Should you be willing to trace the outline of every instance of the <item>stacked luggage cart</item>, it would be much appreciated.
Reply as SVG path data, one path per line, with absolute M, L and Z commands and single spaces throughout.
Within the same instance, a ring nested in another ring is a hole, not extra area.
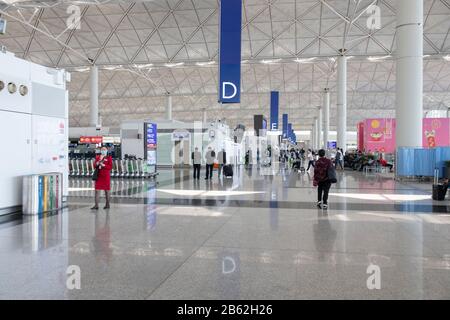
M 145 160 L 135 159 L 130 159 L 122 160 L 115 159 L 113 162 L 113 167 L 111 173 L 111 178 L 130 178 L 143 179 L 156 177 L 157 173 L 150 173 L 147 169 L 147 165 Z M 69 175 L 72 177 L 92 177 L 95 170 L 94 163 L 94 159 L 70 159 L 69 162 Z

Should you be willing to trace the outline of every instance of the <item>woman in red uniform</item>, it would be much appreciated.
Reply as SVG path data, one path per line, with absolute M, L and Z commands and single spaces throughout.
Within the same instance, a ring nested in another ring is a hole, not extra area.
M 108 155 L 108 149 L 105 147 L 101 147 L 101 154 L 96 157 L 94 164 L 95 167 L 98 168 L 98 177 L 95 183 L 95 204 L 92 208 L 94 211 L 99 209 L 98 205 L 99 203 L 100 190 L 104 190 L 106 198 L 106 204 L 104 209 L 110 209 L 110 173 L 112 169 L 112 157 Z

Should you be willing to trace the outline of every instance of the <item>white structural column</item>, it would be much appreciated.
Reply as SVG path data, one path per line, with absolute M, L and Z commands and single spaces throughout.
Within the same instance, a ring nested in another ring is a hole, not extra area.
M 323 148 L 326 150 L 328 146 L 329 136 L 330 116 L 330 93 L 328 88 L 324 88 L 323 107 L 324 124 L 323 133 Z
M 423 96 L 423 0 L 397 0 L 397 29 L 396 40 L 397 44 L 396 65 L 396 119 L 397 123 L 396 134 L 397 147 L 422 147 Z
M 316 116 L 314 119 L 314 131 L 313 129 L 314 140 L 313 149 L 316 150 L 317 150 L 318 146 L 318 119 Z
M 310 140 L 310 149 L 315 149 L 315 131 L 316 133 L 315 125 L 315 121 L 314 119 L 313 124 L 311 129 Z
M 166 118 L 168 120 L 172 120 L 172 97 L 169 93 L 167 96 L 167 101 Z
M 346 151 L 347 147 L 347 57 L 343 55 L 338 57 L 337 62 L 337 126 L 337 146 L 345 151 Z
M 99 88 L 98 67 L 94 65 L 94 66 L 91 67 L 90 74 L 90 114 L 89 125 L 93 127 L 96 127 L 99 123 L 99 108 L 98 104 L 99 96 Z
M 317 132 L 318 137 L 317 144 L 317 149 L 321 149 L 322 147 L 322 135 L 323 121 L 322 106 L 319 106 L 318 109 L 318 119 Z

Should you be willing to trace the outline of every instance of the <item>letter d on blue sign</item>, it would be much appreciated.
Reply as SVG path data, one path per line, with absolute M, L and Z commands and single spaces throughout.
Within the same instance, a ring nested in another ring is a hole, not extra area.
M 242 13 L 242 0 L 222 0 L 220 6 L 220 36 L 219 59 L 219 103 L 240 103 L 241 71 L 241 35 Z

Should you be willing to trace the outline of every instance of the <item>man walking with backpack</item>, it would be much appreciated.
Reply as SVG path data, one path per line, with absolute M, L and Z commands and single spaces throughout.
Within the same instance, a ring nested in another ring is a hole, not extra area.
M 322 149 L 318 151 L 319 160 L 317 160 L 315 165 L 314 172 L 313 185 L 318 187 L 318 198 L 317 207 L 319 208 L 328 209 L 328 196 L 331 184 L 337 182 L 336 178 L 335 169 L 330 159 L 326 158 L 325 156 L 326 152 Z

